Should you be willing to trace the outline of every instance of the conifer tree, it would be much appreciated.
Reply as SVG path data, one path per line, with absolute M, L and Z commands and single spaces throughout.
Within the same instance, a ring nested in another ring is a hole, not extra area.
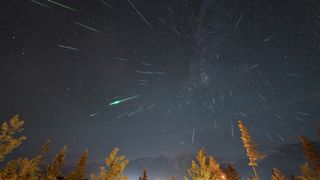
M 105 161 L 105 162 L 107 166 L 107 170 L 106 171 L 105 167 L 100 167 L 100 176 L 95 175 L 91 175 L 92 179 L 95 180 L 113 180 L 115 179 L 120 180 L 127 179 L 127 177 L 122 174 L 129 161 L 125 156 L 117 156 L 117 154 L 119 151 L 118 147 L 117 149 L 116 147 L 110 154 Z
M 48 149 L 49 140 L 42 148 L 42 150 L 40 154 L 34 158 L 32 159 L 25 158 L 21 157 L 15 160 L 11 160 L 7 162 L 7 163 L 0 172 L 0 177 L 3 179 L 10 179 L 37 180 L 41 178 L 41 175 L 40 164 L 43 159 L 44 156 Z
M 317 151 L 313 145 L 306 137 L 300 136 L 299 138 L 301 143 L 303 147 L 304 153 L 306 157 L 311 163 L 315 169 L 318 174 L 320 175 L 320 155 L 318 151 Z
M 248 165 L 252 167 L 254 172 L 255 178 L 256 179 L 258 180 L 259 179 L 256 168 L 257 166 L 257 162 L 255 161 L 263 159 L 266 156 L 261 153 L 257 151 L 257 144 L 255 143 L 248 130 L 245 126 L 243 122 L 239 120 L 238 123 L 239 128 L 241 133 L 241 137 L 243 144 L 244 148 L 246 149 L 247 155 L 249 159 L 249 163 Z
M 217 161 L 211 156 L 209 158 L 209 164 L 211 171 L 213 175 L 213 179 L 226 179 L 227 176 L 223 169 Z
M 16 148 L 21 145 L 21 144 L 26 138 L 27 137 L 23 136 L 16 138 L 15 135 L 23 130 L 23 126 L 24 122 L 23 120 L 20 120 L 19 115 L 16 115 L 10 119 L 9 122 L 6 122 L 2 123 L 1 127 L 0 142 L 0 162 L 2 162 L 4 160 L 5 156 L 9 154 Z
M 237 171 L 236 170 L 231 164 L 228 164 L 227 168 L 225 169 L 224 170 L 227 178 L 225 179 L 230 180 L 240 180 L 240 178 Z
M 225 173 L 222 170 L 220 166 L 216 160 L 212 157 L 210 156 L 208 159 L 204 149 L 200 149 L 196 157 L 197 162 L 193 160 L 191 166 L 191 168 L 187 171 L 189 176 L 194 180 L 216 180 L 225 179 L 226 177 Z M 186 176 L 185 179 L 188 179 Z
M 144 169 L 142 180 L 147 180 L 147 171 L 148 170 Z
M 207 159 L 206 154 L 204 150 L 205 149 L 200 149 L 202 150 L 199 150 L 197 155 L 196 158 L 197 162 L 193 160 L 192 161 L 191 168 L 187 171 L 190 177 L 194 180 L 211 179 L 212 177 L 211 166 L 210 168 L 209 163 Z
M 66 156 L 67 147 L 65 146 L 64 146 L 55 157 L 50 165 L 49 164 L 47 168 L 46 179 L 49 180 L 55 180 L 59 177 L 62 177 L 61 169 L 64 163 L 65 156 Z
M 286 180 L 287 179 L 278 168 L 274 168 L 272 172 L 272 175 L 271 180 Z
M 306 162 L 305 164 L 300 167 L 301 174 L 300 179 L 303 180 L 319 180 L 320 177 L 318 176 L 316 171 L 310 167 L 308 163 Z
M 69 180 L 80 180 L 84 179 L 85 172 L 87 164 L 88 152 L 88 150 L 87 150 L 83 152 L 77 164 L 75 169 L 68 175 L 66 179 Z

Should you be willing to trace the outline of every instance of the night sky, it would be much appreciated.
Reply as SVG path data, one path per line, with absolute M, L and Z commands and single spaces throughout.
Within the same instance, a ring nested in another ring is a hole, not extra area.
M 36 152 L 47 139 L 51 139 L 51 148 L 54 153 L 65 144 L 69 146 L 69 156 L 78 156 L 83 150 L 88 148 L 92 159 L 102 159 L 116 146 L 130 158 L 164 156 L 170 157 L 183 153 L 193 153 L 203 146 L 214 156 L 245 156 L 236 122 L 241 118 L 245 123 L 263 152 L 267 152 L 276 146 L 296 142 L 299 135 L 304 135 L 312 139 L 318 138 L 315 129 L 320 123 L 320 0 L 245 0 L 241 1 L 227 0 L 129 0 L 3 0 L 0 5 L 1 12 L 0 21 L 0 117 L 3 122 L 18 113 L 26 121 L 24 133 L 28 138 L 20 150 L 26 154 Z

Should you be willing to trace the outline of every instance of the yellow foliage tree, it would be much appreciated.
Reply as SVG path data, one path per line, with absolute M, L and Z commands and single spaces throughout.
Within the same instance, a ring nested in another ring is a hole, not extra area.
M 287 179 L 278 168 L 274 168 L 272 172 L 272 175 L 271 180 L 286 180 Z
M 83 152 L 76 166 L 75 170 L 74 170 L 65 178 L 68 180 L 80 180 L 84 179 L 85 172 L 87 164 L 88 152 L 88 150 L 87 150 Z
M 26 158 L 21 158 L 23 157 L 19 158 L 18 159 L 9 161 L 6 165 L 2 170 L 0 174 L 1 178 L 4 179 L 23 180 L 38 180 L 41 175 L 40 173 L 38 164 L 32 159 L 30 160 Z
M 107 166 L 107 171 L 105 167 L 100 167 L 100 175 L 91 175 L 91 178 L 94 180 L 115 180 L 113 179 L 119 180 L 123 180 L 127 179 L 127 176 L 123 176 L 123 172 L 129 161 L 124 155 L 120 156 L 116 156 L 119 151 L 118 147 L 117 149 L 116 147 L 110 154 L 105 161 L 105 162 Z
M 237 171 L 236 170 L 233 166 L 229 164 L 225 170 L 224 168 L 224 171 L 226 175 L 227 178 L 225 179 L 230 180 L 240 180 L 240 178 Z
M 301 175 L 299 179 L 304 180 L 319 180 L 320 177 L 318 176 L 316 171 L 310 167 L 308 163 L 306 162 L 305 164 L 300 167 Z
M 206 154 L 204 150 L 205 149 L 201 149 L 200 151 L 199 149 L 197 156 L 196 155 L 196 159 L 198 163 L 198 165 L 193 159 L 190 170 L 189 168 L 188 171 L 188 173 L 190 177 L 194 180 L 208 180 L 212 178 L 212 173 L 210 169 L 209 162 L 207 159 Z M 186 177 L 185 179 L 187 179 Z
M 144 169 L 142 180 L 147 180 L 147 171 L 148 170 Z
M 225 173 L 224 173 L 219 164 L 214 158 L 210 156 L 208 159 L 204 149 L 200 149 L 196 157 L 197 162 L 193 160 L 191 166 L 191 168 L 187 171 L 189 176 L 194 180 L 216 180 L 225 179 L 226 177 Z M 189 178 L 185 177 L 186 180 Z
M 257 151 L 257 144 L 255 143 L 248 130 L 245 126 L 243 122 L 239 120 L 238 122 L 238 126 L 240 130 L 241 134 L 241 138 L 243 143 L 244 148 L 246 149 L 247 155 L 249 159 L 249 163 L 248 165 L 252 167 L 255 175 L 255 179 L 259 179 L 256 168 L 257 166 L 257 160 L 260 160 L 266 157 L 266 156 L 261 153 Z
M 68 147 L 64 146 L 55 157 L 52 162 L 52 163 L 48 165 L 47 170 L 46 176 L 46 180 L 55 180 L 59 177 L 62 177 L 61 169 L 64 163 L 64 161 L 66 154 L 67 148 Z
M 226 173 L 225 172 L 218 162 L 211 156 L 209 156 L 209 165 L 213 175 L 213 179 L 218 180 L 222 179 L 226 179 L 227 177 Z
M 306 137 L 300 136 L 299 138 L 301 143 L 303 147 L 304 153 L 306 157 L 311 163 L 315 169 L 316 171 L 319 175 L 320 177 L 320 155 L 318 151 L 317 151 L 313 145 Z
M 49 141 L 47 141 L 47 142 L 42 148 L 42 150 L 40 154 L 34 158 L 33 159 L 23 158 L 22 157 L 15 160 L 12 160 L 7 163 L 0 172 L 0 176 L 2 179 L 6 179 L 27 180 L 37 180 L 41 178 L 41 173 L 40 164 L 43 159 L 45 154 L 48 150 Z
M 5 156 L 9 154 L 16 148 L 21 145 L 21 143 L 27 138 L 24 136 L 20 136 L 22 137 L 15 138 L 15 135 L 23 130 L 23 127 L 24 121 L 23 121 L 19 119 L 19 115 L 16 115 L 10 119 L 9 122 L 6 122 L 2 123 L 1 127 L 0 142 L 0 162 L 2 162 L 5 158 Z

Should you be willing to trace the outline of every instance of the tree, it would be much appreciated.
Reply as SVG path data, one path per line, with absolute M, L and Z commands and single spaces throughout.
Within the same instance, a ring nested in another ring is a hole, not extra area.
M 142 180 L 147 180 L 147 171 L 148 170 L 144 169 Z
M 224 170 L 224 171 L 226 175 L 226 179 L 231 180 L 240 180 L 240 178 L 237 171 L 236 170 L 232 165 L 228 164 L 227 168 L 225 169 Z
M 59 177 L 62 177 L 61 169 L 64 163 L 64 161 L 66 154 L 67 148 L 68 147 L 64 146 L 55 157 L 52 162 L 52 163 L 48 165 L 47 169 L 46 178 L 48 180 L 55 180 Z
M 271 180 L 286 180 L 287 179 L 278 168 L 274 168 L 272 172 L 272 175 Z
M 315 169 L 318 174 L 320 175 L 320 155 L 318 151 L 317 151 L 313 145 L 306 137 L 300 136 L 299 138 L 301 142 L 303 147 L 304 153 L 306 157 L 311 163 Z
M 187 170 L 190 177 L 194 180 L 212 179 L 212 173 L 210 169 L 209 163 L 207 159 L 206 154 L 204 150 L 205 149 L 201 149 L 200 151 L 199 149 L 197 156 L 196 155 L 196 159 L 198 163 L 197 165 L 196 161 L 192 160 L 191 168 Z
M 33 159 L 29 160 L 28 158 L 24 158 L 20 157 L 19 159 L 9 161 L 3 169 L 1 170 L 0 177 L 4 179 L 13 179 L 35 180 L 39 179 L 40 175 L 39 167 Z
M 188 169 L 188 175 L 194 180 L 217 180 L 224 179 L 226 178 L 225 174 L 222 170 L 220 166 L 216 160 L 212 157 L 207 158 L 207 156 L 204 149 L 200 149 L 196 157 L 197 162 L 193 160 L 190 169 Z M 186 176 L 185 179 L 188 179 Z
M 49 140 L 44 146 L 43 144 L 42 150 L 39 155 L 32 159 L 25 158 L 21 157 L 15 160 L 10 160 L 3 168 L 0 172 L 0 179 L 10 179 L 37 180 L 41 178 L 41 173 L 40 164 L 43 159 L 45 154 L 48 150 Z
M 127 177 L 122 174 L 129 161 L 125 156 L 117 156 L 117 154 L 119 151 L 118 147 L 117 149 L 116 147 L 110 154 L 105 161 L 105 162 L 107 166 L 107 170 L 106 171 L 105 167 L 100 167 L 100 176 L 95 175 L 91 175 L 92 179 L 95 180 L 112 180 L 116 179 L 118 180 L 127 179 Z
M 1 127 L 0 142 L 0 162 L 2 162 L 5 158 L 5 156 L 9 154 L 16 148 L 21 145 L 21 143 L 27 138 L 24 136 L 20 136 L 22 137 L 15 138 L 15 135 L 23 130 L 23 127 L 24 121 L 19 119 L 19 115 L 16 115 L 10 119 L 9 122 L 6 122 L 2 123 Z
M 227 176 L 225 172 L 218 162 L 211 156 L 209 158 L 209 165 L 213 175 L 213 179 L 226 179 Z
M 84 179 L 85 172 L 87 164 L 88 152 L 89 154 L 88 150 L 85 150 L 82 154 L 77 164 L 75 169 L 68 175 L 66 179 L 69 180 L 79 180 Z
M 247 155 L 249 159 L 249 163 L 248 165 L 252 167 L 255 175 L 255 179 L 259 179 L 256 168 L 257 167 L 257 163 L 256 161 L 260 160 L 266 157 L 265 155 L 257 151 L 257 144 L 256 144 L 242 121 L 239 120 L 238 122 L 238 126 L 240 130 L 241 134 L 241 138 L 243 143 L 244 148 L 246 149 Z
M 300 179 L 303 180 L 318 180 L 319 178 L 319 176 L 318 176 L 316 171 L 310 167 L 308 163 L 306 162 L 305 164 L 300 167 L 301 174 Z

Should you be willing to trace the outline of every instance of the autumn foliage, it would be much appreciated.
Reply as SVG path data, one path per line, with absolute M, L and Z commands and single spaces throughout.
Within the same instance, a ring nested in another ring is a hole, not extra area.
M 105 161 L 107 168 L 106 168 L 102 166 L 100 168 L 100 175 L 91 175 L 91 178 L 94 180 L 115 180 L 113 179 L 120 180 L 126 180 L 127 178 L 127 176 L 125 176 L 124 177 L 123 172 L 129 161 L 125 156 L 117 156 L 117 154 L 119 151 L 118 147 L 117 149 L 116 147 L 110 154 Z
M 19 137 L 15 137 L 15 135 L 23 130 L 23 127 L 24 121 L 23 121 L 19 119 L 19 115 L 16 115 L 9 120 L 9 122 L 6 122 L 2 123 L 1 127 L 0 142 L 0 162 L 4 160 L 5 156 L 11 153 L 13 149 L 17 148 L 25 139 L 26 141 L 26 137 L 23 136 Z
M 0 180 L 55 180 L 59 179 L 64 180 L 82 180 L 86 179 L 86 170 L 89 151 L 87 150 L 83 152 L 73 170 L 65 175 L 62 170 L 67 152 L 67 147 L 65 146 L 60 150 L 49 164 L 45 166 L 43 160 L 49 148 L 49 140 L 44 144 L 38 155 L 32 158 L 22 157 L 12 160 L 5 160 L 6 156 L 10 154 L 15 149 L 20 146 L 22 142 L 27 138 L 18 134 L 23 130 L 24 122 L 16 115 L 7 122 L 2 123 L 0 135 L 0 164 Z M 217 160 L 206 153 L 204 149 L 200 149 L 196 156 L 196 159 L 192 161 L 191 166 L 187 171 L 188 176 L 184 179 L 201 180 L 240 180 L 238 173 L 234 167 L 230 164 L 225 167 L 221 166 Z M 298 180 L 320 180 L 320 154 L 309 140 L 305 136 L 299 138 L 302 145 L 307 162 L 300 166 L 300 175 L 292 176 L 291 179 Z M 129 162 L 124 155 L 118 155 L 120 149 L 116 148 L 106 157 L 105 166 L 100 166 L 100 175 L 91 174 L 91 180 L 125 180 L 129 178 L 124 175 L 124 171 Z M 248 179 L 259 180 L 257 169 L 258 161 L 266 157 L 266 156 L 257 150 L 257 146 L 248 130 L 242 121 L 239 121 L 238 124 L 241 135 L 241 139 L 249 160 L 248 165 L 253 168 L 254 173 L 254 177 L 248 177 Z M 271 180 L 285 180 L 289 179 L 279 169 L 275 168 L 272 171 Z M 148 179 L 146 168 L 139 179 L 144 180 Z M 175 179 L 174 175 L 171 179 Z
M 257 145 L 254 141 L 248 130 L 245 126 L 243 122 L 239 120 L 238 123 L 239 128 L 241 133 L 241 139 L 243 143 L 243 147 L 246 149 L 247 155 L 249 159 L 249 163 L 248 165 L 252 167 L 255 175 L 255 179 L 259 179 L 258 174 L 256 169 L 257 165 L 257 161 L 262 159 L 265 158 L 265 155 L 257 151 Z
M 190 177 L 194 180 L 204 180 L 202 179 L 215 180 L 226 179 L 226 175 L 222 168 L 221 168 L 219 163 L 212 157 L 210 156 L 208 157 L 204 149 L 201 149 L 198 153 L 196 157 L 196 161 L 193 160 L 190 169 L 188 169 L 188 173 Z M 185 179 L 188 179 L 186 176 Z

